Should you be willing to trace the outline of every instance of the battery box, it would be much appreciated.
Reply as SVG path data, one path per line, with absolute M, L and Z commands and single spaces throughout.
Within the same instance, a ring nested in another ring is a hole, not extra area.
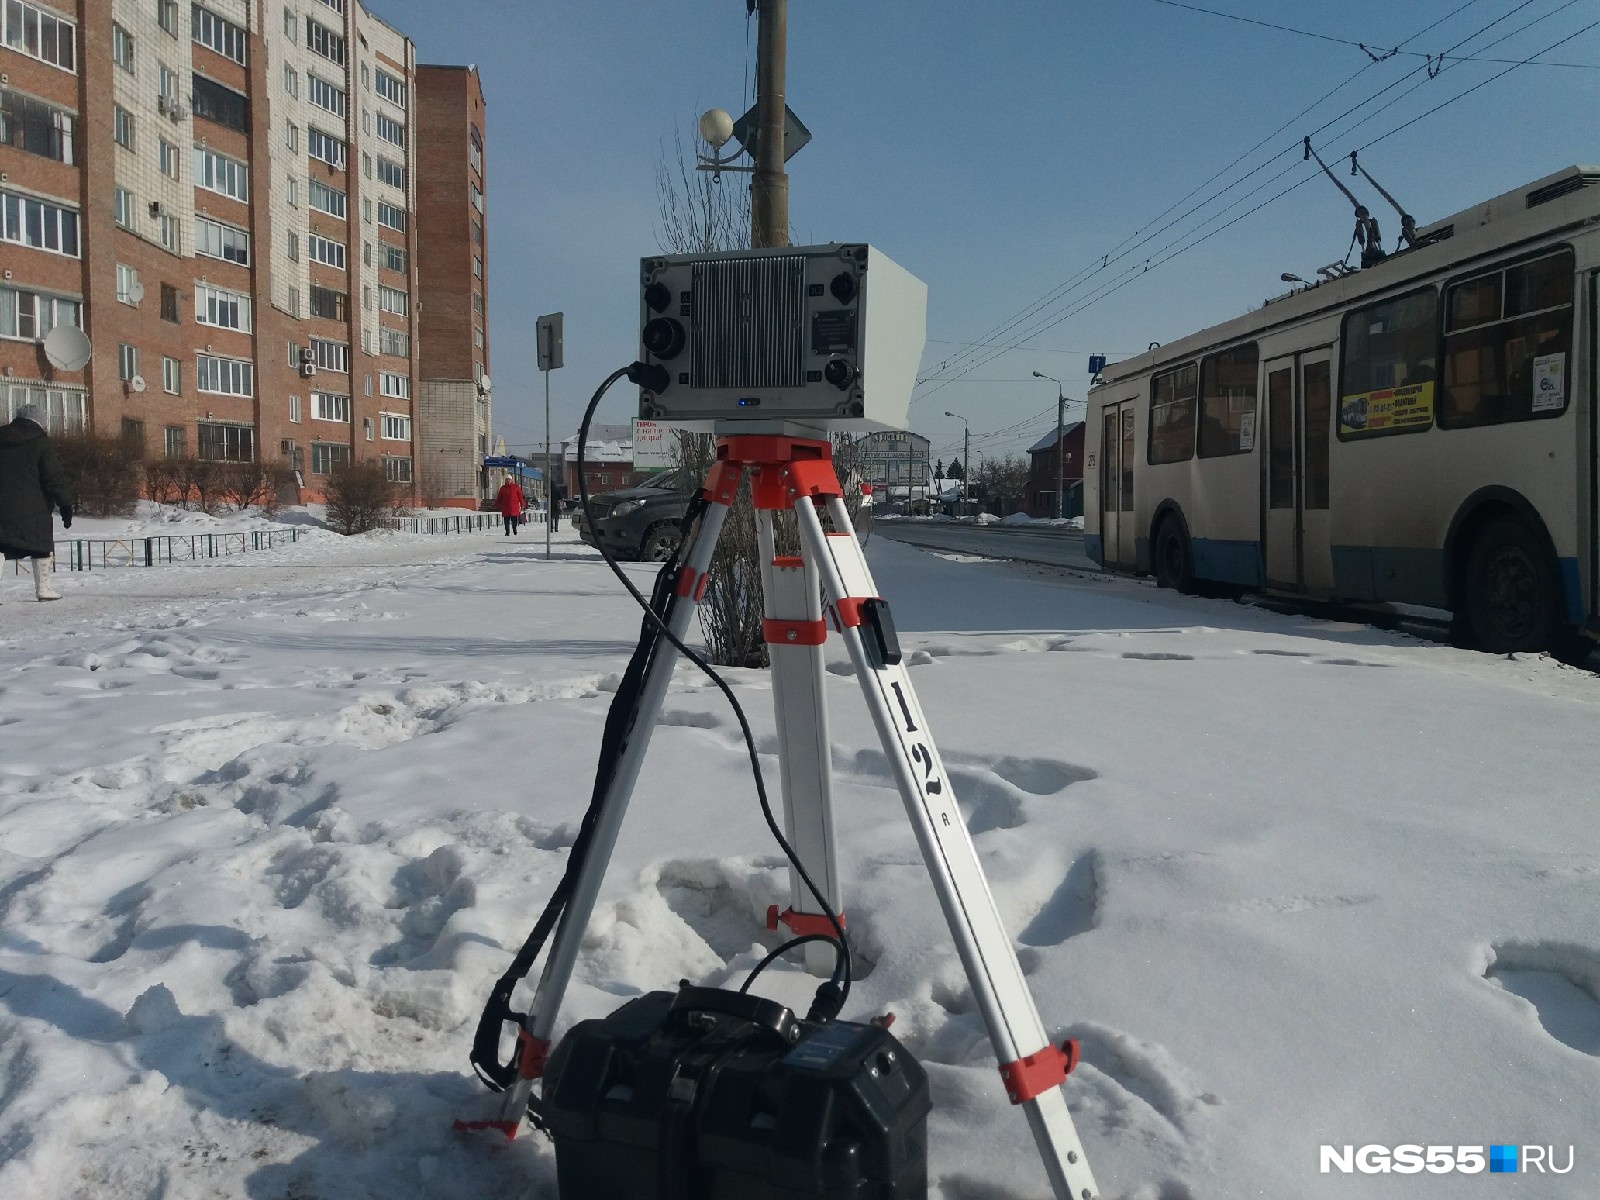
M 560 1200 L 926 1200 L 926 1120 L 931 1104 L 924 1070 L 885 1028 L 842 1021 L 807 1023 L 773 1000 L 728 991 L 685 986 L 676 993 L 657 991 L 635 998 L 607 1017 L 579 1023 L 559 1042 L 546 1066 L 535 1111 L 548 1127 L 555 1146 Z

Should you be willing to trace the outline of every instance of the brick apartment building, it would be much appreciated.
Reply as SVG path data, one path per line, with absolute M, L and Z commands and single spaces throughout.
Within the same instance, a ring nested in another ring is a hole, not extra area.
M 53 429 L 87 428 L 139 440 L 147 455 L 286 461 L 301 471 L 307 496 L 315 496 L 332 467 L 351 458 L 379 460 L 398 483 L 415 481 L 419 363 L 416 182 L 429 168 L 418 156 L 416 63 L 413 43 L 353 0 L 6 0 L 0 10 L 0 419 L 30 401 L 47 407 Z M 54 324 L 77 324 L 90 338 L 93 355 L 80 372 L 51 365 L 41 343 Z
M 1058 474 L 1064 484 L 1063 517 L 1082 516 L 1085 424 L 1081 421 L 1066 424 L 1059 440 L 1054 428 L 1028 448 L 1030 467 L 1028 490 L 1024 510 L 1030 517 L 1047 518 L 1054 517 Z
M 418 101 L 417 142 L 419 160 L 428 165 L 419 178 L 416 209 L 419 234 L 418 267 L 428 331 L 420 346 L 418 465 L 425 492 L 447 504 L 471 503 L 491 493 L 481 465 L 491 448 L 492 402 L 487 329 L 487 249 L 485 191 L 485 107 L 476 67 L 422 65 L 416 71 Z

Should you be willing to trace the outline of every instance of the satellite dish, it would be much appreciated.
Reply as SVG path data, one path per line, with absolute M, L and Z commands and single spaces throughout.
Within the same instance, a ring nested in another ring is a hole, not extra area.
M 479 385 L 482 391 L 487 392 L 492 391 L 492 383 L 490 378 L 486 373 L 480 377 Z
M 68 371 L 79 371 L 89 362 L 92 352 L 90 340 L 79 327 L 68 325 L 56 325 L 43 341 L 43 349 L 48 362 L 55 368 Z
M 129 291 L 129 297 L 136 306 L 141 301 L 144 295 L 144 289 L 141 282 L 136 279 L 131 284 Z
M 146 382 L 141 375 L 136 375 L 130 380 L 130 385 L 133 391 L 141 393 L 145 391 L 147 386 Z

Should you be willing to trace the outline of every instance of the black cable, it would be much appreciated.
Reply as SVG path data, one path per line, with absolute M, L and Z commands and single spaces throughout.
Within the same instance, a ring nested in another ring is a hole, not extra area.
M 824 986 L 838 989 L 838 1007 L 842 1007 L 851 990 L 852 976 L 848 939 L 843 925 L 830 903 L 808 873 L 777 823 L 768 797 L 761 765 L 752 730 L 743 709 L 731 688 L 713 666 L 679 639 L 653 609 L 605 547 L 602 539 L 596 537 L 596 544 L 608 566 L 643 609 L 657 632 L 713 682 L 730 704 L 746 744 L 761 811 L 770 831 L 786 858 L 833 927 L 835 937 L 825 938 L 835 944 L 836 964 L 834 975 Z M 614 372 L 604 380 L 589 402 L 579 428 L 577 448 L 577 471 L 579 490 L 586 521 L 594 527 L 584 466 L 584 451 L 591 422 L 600 401 L 612 385 L 624 376 L 631 376 L 642 364 L 631 364 Z M 683 544 L 688 545 L 687 528 Z

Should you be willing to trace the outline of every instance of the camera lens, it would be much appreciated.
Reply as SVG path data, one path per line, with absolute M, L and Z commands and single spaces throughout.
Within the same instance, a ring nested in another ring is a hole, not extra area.
M 660 313 L 664 311 L 671 302 L 671 290 L 658 280 L 650 284 L 643 293 L 643 298 L 646 304 L 652 312 Z
M 855 371 L 851 364 L 843 359 L 836 358 L 829 361 L 824 368 L 823 374 L 826 381 L 841 390 L 848 388 L 854 379 Z
M 855 296 L 857 292 L 857 283 L 854 276 L 847 272 L 840 272 L 831 280 L 829 290 L 836 300 L 841 304 L 848 304 Z
M 657 317 L 646 324 L 642 332 L 642 342 L 646 350 L 655 357 L 664 360 L 671 360 L 681 353 L 685 344 L 685 333 L 683 327 L 675 318 Z

